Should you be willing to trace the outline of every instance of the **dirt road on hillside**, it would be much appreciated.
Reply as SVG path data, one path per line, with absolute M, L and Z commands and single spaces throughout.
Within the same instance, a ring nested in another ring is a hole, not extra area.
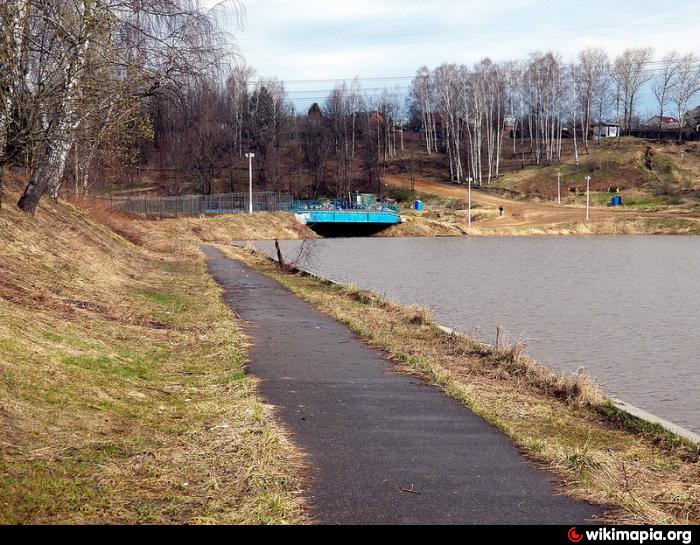
M 580 207 L 518 201 L 472 189 L 472 202 L 488 209 L 496 210 L 500 206 L 505 207 L 505 217 L 495 216 L 484 218 L 478 222 L 479 227 L 506 227 L 536 225 L 555 225 L 581 222 L 585 220 L 585 207 Z M 590 211 L 591 222 L 625 218 L 631 220 L 635 218 L 682 218 L 697 221 L 695 218 L 669 212 L 661 213 L 644 212 L 614 208 L 592 207 Z M 416 178 L 414 189 L 421 193 L 466 200 L 467 196 L 467 186 L 432 181 L 426 179 Z M 409 178 L 397 175 L 387 175 L 383 179 L 388 186 L 404 188 L 410 188 L 411 183 Z

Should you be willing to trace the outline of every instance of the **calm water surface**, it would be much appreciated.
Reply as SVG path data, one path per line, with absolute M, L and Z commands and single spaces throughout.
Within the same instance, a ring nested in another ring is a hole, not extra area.
M 303 268 L 333 280 L 373 291 L 397 302 L 420 305 L 432 309 L 440 323 L 472 334 L 493 344 L 497 326 L 502 325 L 510 339 L 521 337 L 528 343 L 527 353 L 562 371 L 574 371 L 582 366 L 604 384 L 607 392 L 699 433 L 700 427 L 700 237 L 639 237 L 484 238 L 386 239 L 327 239 L 316 241 L 312 259 Z M 283 242 L 285 254 L 292 255 L 299 242 Z M 272 243 L 255 243 L 259 248 L 273 254 Z

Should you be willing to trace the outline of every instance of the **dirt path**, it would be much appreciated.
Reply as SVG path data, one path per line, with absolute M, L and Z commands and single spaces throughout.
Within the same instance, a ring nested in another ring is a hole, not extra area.
M 505 217 L 497 217 L 485 218 L 479 221 L 478 227 L 504 227 L 538 225 L 553 225 L 582 222 L 585 218 L 585 208 L 572 206 L 558 206 L 554 204 L 546 204 L 518 201 L 472 189 L 472 202 L 491 209 L 496 209 L 500 206 L 505 206 Z M 678 218 L 684 216 L 678 214 L 664 213 L 646 213 L 632 210 L 592 207 L 590 213 L 591 221 L 600 221 L 621 218 L 666 218 L 673 217 Z M 415 190 L 422 193 L 467 200 L 467 187 L 417 178 L 415 182 Z M 383 178 L 386 184 L 393 187 L 410 188 L 411 184 L 410 180 L 404 176 L 394 175 L 388 175 Z
M 321 523 L 348 524 L 434 523 L 439 524 L 580 524 L 602 513 L 602 509 L 555 494 L 552 482 L 545 472 L 530 466 L 503 434 L 473 414 L 458 402 L 417 379 L 395 373 L 380 352 L 368 348 L 347 327 L 320 313 L 275 282 L 212 248 L 205 248 L 210 274 L 225 290 L 225 300 L 248 324 L 246 331 L 255 342 L 249 354 L 252 371 L 261 381 L 260 392 L 267 401 L 277 407 L 277 414 L 292 434 L 295 442 L 306 452 L 311 466 L 309 496 L 312 515 Z

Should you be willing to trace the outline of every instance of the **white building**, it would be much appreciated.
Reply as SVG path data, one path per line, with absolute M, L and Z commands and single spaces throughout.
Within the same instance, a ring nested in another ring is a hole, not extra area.
M 615 124 L 603 123 L 592 126 L 593 139 L 614 138 L 618 137 L 620 129 L 619 125 Z

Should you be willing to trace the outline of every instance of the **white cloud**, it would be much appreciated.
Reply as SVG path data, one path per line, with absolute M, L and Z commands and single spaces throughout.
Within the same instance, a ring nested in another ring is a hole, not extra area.
M 654 0 L 589 0 L 585 2 L 565 2 L 550 0 L 382 0 L 246 0 L 247 20 L 245 32 L 235 32 L 243 57 L 263 76 L 278 76 L 284 80 L 337 79 L 354 77 L 409 76 L 421 65 L 435 66 L 443 62 L 474 62 L 486 56 L 499 60 L 523 58 L 534 50 L 555 50 L 569 61 L 583 48 L 593 45 L 604 47 L 612 57 L 629 46 L 653 46 L 659 57 L 671 49 L 700 51 L 700 11 L 695 0 L 678 0 L 663 5 Z

